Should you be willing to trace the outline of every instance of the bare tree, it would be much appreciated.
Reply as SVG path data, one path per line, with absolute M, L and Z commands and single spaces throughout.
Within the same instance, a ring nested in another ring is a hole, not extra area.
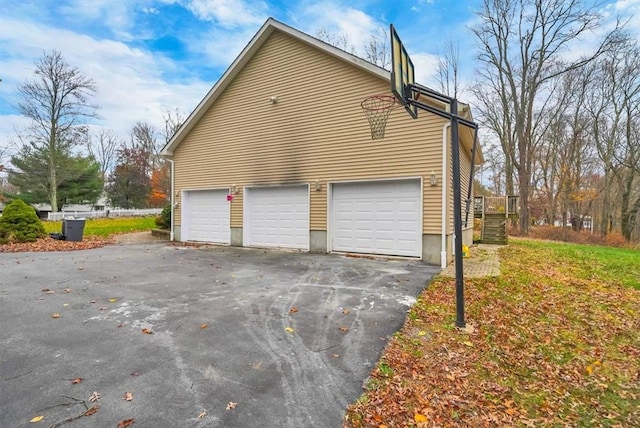
M 438 53 L 438 62 L 436 80 L 442 93 L 452 97 L 457 98 L 460 91 L 460 74 L 459 45 L 448 38 L 445 43 L 444 52 L 442 53 Z
M 168 110 L 163 115 L 164 130 L 163 131 L 164 144 L 168 143 L 169 141 L 179 129 L 182 125 L 186 119 L 185 114 L 176 108 L 172 111 Z
M 100 164 L 101 175 L 104 180 L 107 177 L 115 165 L 118 155 L 117 151 L 120 144 L 119 140 L 115 135 L 112 130 L 101 129 L 98 134 L 90 138 L 88 148 L 91 154 Z
M 536 145 L 543 134 L 540 121 L 549 99 L 549 87 L 555 78 L 572 70 L 580 68 L 602 55 L 618 37 L 620 30 L 619 25 L 604 38 L 592 54 L 570 61 L 563 60 L 563 54 L 583 36 L 599 28 L 601 19 L 597 4 L 586 5 L 578 0 L 484 0 L 481 10 L 477 14 L 480 22 L 472 29 L 480 45 L 479 59 L 481 64 L 479 72 L 487 90 L 494 90 L 494 95 L 486 98 L 490 102 L 495 102 L 502 111 L 504 120 L 509 122 L 504 128 L 513 133 L 513 145 L 507 144 L 505 155 L 510 157 L 517 175 L 522 209 L 520 219 L 520 229 L 523 234 L 528 233 L 530 221 L 529 201 L 532 191 L 532 170 L 535 163 Z
M 603 233 L 612 228 L 613 217 L 619 213 L 622 233 L 626 239 L 631 239 L 640 211 L 640 142 L 638 136 L 640 125 L 640 76 L 637 71 L 640 67 L 640 43 L 635 39 L 630 39 L 615 52 L 610 52 L 599 61 L 592 96 L 589 101 L 590 112 L 592 117 L 592 133 L 595 140 L 598 153 L 605 167 L 605 202 L 602 208 L 601 229 Z M 616 187 L 618 191 L 618 199 L 609 192 Z
M 347 33 L 339 34 L 329 32 L 326 28 L 322 27 L 316 33 L 316 38 L 322 41 L 345 51 L 350 53 L 355 54 L 356 50 L 355 46 L 351 42 Z
M 391 66 L 391 52 L 389 44 L 389 35 L 386 27 L 380 26 L 373 35 L 372 33 L 369 39 L 362 48 L 362 55 L 359 51 L 351 42 L 348 34 L 337 34 L 329 32 L 326 28 L 322 28 L 316 32 L 316 37 L 320 40 L 354 55 L 358 55 L 370 62 L 388 70 Z
M 390 38 L 386 27 L 380 26 L 376 32 L 377 33 L 371 35 L 369 40 L 364 47 L 364 59 L 385 69 L 389 70 L 391 66 L 391 53 L 389 43 Z
M 79 143 L 78 137 L 84 134 L 78 131 L 84 120 L 96 117 L 97 107 L 89 103 L 89 98 L 96 90 L 95 82 L 81 73 L 79 69 L 68 64 L 59 51 L 45 52 L 35 64 L 35 78 L 24 83 L 17 89 L 21 99 L 17 106 L 19 111 L 31 121 L 27 137 L 30 144 L 46 151 L 48 158 L 47 166 L 48 180 L 48 195 L 53 212 L 58 210 L 57 190 L 61 182 L 58 169 L 58 157 L 67 154 Z
M 150 170 L 145 172 L 148 176 L 156 168 L 161 161 L 159 153 L 162 147 L 162 142 L 158 140 L 158 132 L 155 126 L 147 122 L 137 122 L 132 129 L 131 134 L 132 148 L 141 150 L 147 155 L 148 159 L 147 165 L 149 166 Z

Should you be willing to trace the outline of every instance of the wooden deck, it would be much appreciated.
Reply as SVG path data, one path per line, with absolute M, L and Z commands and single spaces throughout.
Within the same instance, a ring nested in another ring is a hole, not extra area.
M 517 219 L 519 216 L 519 196 L 509 196 L 489 197 L 480 196 L 475 198 L 474 203 L 474 218 L 480 218 L 482 221 L 481 243 L 486 244 L 507 245 L 508 241 L 507 225 L 509 219 Z

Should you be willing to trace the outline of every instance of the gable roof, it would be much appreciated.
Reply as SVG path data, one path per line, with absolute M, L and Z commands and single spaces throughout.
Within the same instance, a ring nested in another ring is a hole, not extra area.
M 278 21 L 273 18 L 269 18 L 220 78 L 201 101 L 176 133 L 161 150 L 161 155 L 171 156 L 183 139 L 206 113 L 211 106 L 272 34 L 276 31 L 280 31 L 292 37 L 353 65 L 366 72 L 385 80 L 390 81 L 390 72 L 376 65 L 354 55 L 333 46 Z

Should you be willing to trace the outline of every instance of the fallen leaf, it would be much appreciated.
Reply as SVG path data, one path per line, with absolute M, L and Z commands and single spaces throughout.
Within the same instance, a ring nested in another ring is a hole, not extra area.
M 140 375 L 139 372 L 133 372 L 130 374 L 132 377 L 136 377 Z
M 207 413 L 206 409 L 205 411 L 204 409 L 198 416 L 199 419 L 202 419 L 206 417 Z
M 427 422 L 428 418 L 424 415 L 419 413 L 415 413 L 414 418 L 415 422 L 418 423 L 423 422 Z
M 294 331 L 294 329 L 290 327 L 286 327 L 285 330 L 285 331 L 289 333 L 293 333 Z
M 94 414 L 99 410 L 99 406 L 97 405 L 95 405 L 83 413 L 84 416 L 90 416 Z
M 335 353 L 331 355 L 333 356 L 331 357 L 335 358 L 339 358 L 340 356 L 339 354 Z
M 133 397 L 132 393 L 130 392 L 125 392 L 123 399 L 123 400 L 128 401 L 132 401 Z
M 113 303 L 117 302 L 117 299 L 113 298 L 109 298 L 108 301 L 111 303 Z
M 95 298 L 94 300 L 89 301 L 89 303 L 93 304 L 97 303 L 96 302 Z
M 226 410 L 235 409 L 237 405 L 237 403 L 235 402 L 229 402 L 226 407 Z
M 64 303 L 63 306 L 64 307 L 66 307 L 70 305 L 68 303 Z
M 298 309 L 296 307 L 292 307 L 289 312 L 292 314 L 294 314 L 298 312 Z
M 54 294 L 56 293 L 55 290 L 45 289 L 41 290 L 46 294 Z
M 121 323 L 117 325 L 117 328 L 120 328 L 126 326 L 126 323 Z
M 118 423 L 117 428 L 127 428 L 132 425 L 135 421 L 136 420 L 132 418 L 130 419 L 123 420 Z
M 208 324 L 204 323 L 200 325 L 200 329 L 206 329 L 208 326 Z
M 42 292 L 46 293 L 52 291 L 48 288 L 45 288 L 41 290 Z
M 60 318 L 60 314 L 56 312 L 57 313 L 53 313 L 52 315 L 52 319 L 53 318 L 55 319 Z
M 143 333 L 148 334 L 153 334 L 153 331 L 147 328 L 143 328 L 142 331 Z
M 472 347 L 474 346 L 472 342 L 468 341 L 463 341 L 465 342 L 462 342 L 465 346 Z
M 89 399 L 90 402 L 96 402 L 101 398 L 101 394 L 98 392 L 94 391 L 91 395 Z
M 419 331 L 418 334 L 418 336 L 425 336 L 427 334 L 426 331 Z
M 36 423 L 42 421 L 44 418 L 44 416 L 37 416 L 33 418 L 28 422 L 32 423 Z
M 347 315 L 351 312 L 350 311 L 349 309 L 345 309 L 341 312 L 345 315 Z
M 102 311 L 106 311 L 110 308 L 106 307 L 100 307 L 99 310 Z
M 349 328 L 344 326 L 341 326 L 339 329 L 340 331 L 344 333 L 349 331 Z
M 67 293 L 71 292 L 71 289 L 70 288 L 66 288 L 65 287 L 64 292 Z
M 76 378 L 72 380 L 71 381 L 72 384 L 80 384 L 84 379 L 80 377 Z

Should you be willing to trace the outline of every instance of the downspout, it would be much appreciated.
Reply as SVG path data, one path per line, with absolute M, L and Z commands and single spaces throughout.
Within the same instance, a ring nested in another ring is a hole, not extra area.
M 171 186 L 170 184 L 171 190 L 170 200 L 171 204 L 171 213 L 170 236 L 170 241 L 174 241 L 174 212 L 176 204 L 175 201 L 175 180 L 174 167 L 174 163 L 173 159 L 167 159 L 171 165 Z
M 441 200 L 442 204 L 441 217 L 441 268 L 444 269 L 447 267 L 447 247 L 446 243 L 447 223 L 447 207 L 448 203 L 447 194 L 448 161 L 447 157 L 448 149 L 448 131 L 450 126 L 451 126 L 449 121 L 443 126 L 442 145 L 442 193 Z

